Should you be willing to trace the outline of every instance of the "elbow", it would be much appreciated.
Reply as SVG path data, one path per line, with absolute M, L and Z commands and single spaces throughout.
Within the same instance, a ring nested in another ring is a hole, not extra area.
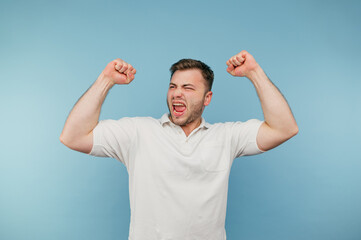
M 290 139 L 296 135 L 298 134 L 299 130 L 299 129 L 297 125 L 293 126 L 290 126 L 286 128 L 279 132 L 282 139 L 284 139 L 284 141 L 286 141 Z
M 298 126 L 296 124 L 295 126 L 291 128 L 289 132 L 290 138 L 291 138 L 298 134 L 299 130 Z
M 64 145 L 67 146 L 67 144 L 65 139 L 62 133 L 59 138 L 60 142 Z
M 295 131 L 294 135 L 297 135 L 299 131 L 299 129 L 297 125 Z
M 68 139 L 62 135 L 59 138 L 60 142 L 65 146 L 70 149 L 75 150 L 76 150 L 76 145 Z
M 59 138 L 60 142 L 67 147 L 70 148 L 70 144 L 68 138 L 67 140 L 66 135 L 65 137 L 63 133 L 62 133 Z
M 92 135 L 86 135 L 88 136 L 74 138 L 74 137 L 67 136 L 62 133 L 59 138 L 60 142 L 70 149 L 80 152 L 87 153 L 88 155 L 91 151 L 93 146 Z

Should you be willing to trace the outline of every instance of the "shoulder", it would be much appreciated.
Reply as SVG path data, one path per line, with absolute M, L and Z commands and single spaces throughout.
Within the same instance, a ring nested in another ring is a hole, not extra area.
M 138 124 L 143 124 L 141 125 L 148 124 L 158 124 L 159 126 L 159 120 L 152 117 L 134 117 L 132 118 L 131 119 L 131 120 Z
M 121 117 L 123 118 L 116 119 L 112 119 L 102 120 L 105 121 L 122 122 L 152 122 L 157 121 L 157 119 L 150 117 Z
M 260 125 L 263 121 L 262 121 L 258 119 L 248 119 L 250 120 L 243 121 L 225 122 L 214 123 L 212 124 L 207 123 L 207 125 L 206 126 L 211 129 L 231 128 L 236 127 L 252 127 Z
M 258 132 L 259 129 L 263 121 L 262 121 L 258 119 L 250 119 L 245 121 L 225 122 L 210 124 L 208 126 L 209 133 L 214 133 L 223 135 L 225 134 L 231 136 L 243 136 L 253 132 Z
M 151 117 L 121 117 L 123 118 L 115 119 L 107 119 L 99 121 L 98 125 L 106 125 L 110 127 L 115 127 L 119 126 L 124 127 L 132 127 L 148 125 L 153 125 L 158 123 L 159 126 L 159 122 L 158 120 Z

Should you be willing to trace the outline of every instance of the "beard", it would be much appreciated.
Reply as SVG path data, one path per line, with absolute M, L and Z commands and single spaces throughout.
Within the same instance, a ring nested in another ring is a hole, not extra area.
M 169 104 L 168 100 L 167 99 L 167 104 L 169 111 L 169 115 L 171 122 L 179 126 L 185 126 L 190 123 L 191 123 L 200 118 L 201 118 L 204 108 L 203 104 L 204 100 L 203 98 L 203 100 L 197 103 L 188 105 L 186 111 L 188 112 L 185 114 L 189 114 L 189 116 L 187 118 L 183 119 L 178 119 L 174 117 L 173 116 L 172 111 L 173 113 L 173 106 Z

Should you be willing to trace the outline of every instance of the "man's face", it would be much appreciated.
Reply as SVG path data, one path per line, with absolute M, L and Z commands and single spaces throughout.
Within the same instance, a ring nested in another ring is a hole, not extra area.
M 209 104 L 212 96 L 212 92 L 208 91 L 208 87 L 206 86 L 206 82 L 202 75 L 201 71 L 198 69 L 190 69 L 188 70 L 177 70 L 173 75 L 171 79 L 167 95 L 167 103 L 170 113 L 171 117 L 171 121 L 175 124 L 181 126 L 185 126 L 188 124 L 196 121 L 200 122 L 201 116 L 205 106 Z

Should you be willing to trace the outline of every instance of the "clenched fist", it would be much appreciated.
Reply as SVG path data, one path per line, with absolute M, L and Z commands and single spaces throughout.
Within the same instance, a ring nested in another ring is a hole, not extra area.
M 242 51 L 236 55 L 230 58 L 226 63 L 228 67 L 227 72 L 234 76 L 242 77 L 246 77 L 250 78 L 251 73 L 257 70 L 259 67 L 258 63 L 255 60 L 252 55 L 247 52 L 247 51 L 244 50 Z
M 104 77 L 109 79 L 112 83 L 117 84 L 129 84 L 133 79 L 134 81 L 134 75 L 136 74 L 136 70 L 132 67 L 133 66 L 118 58 L 109 63 L 105 68 L 102 73 Z

